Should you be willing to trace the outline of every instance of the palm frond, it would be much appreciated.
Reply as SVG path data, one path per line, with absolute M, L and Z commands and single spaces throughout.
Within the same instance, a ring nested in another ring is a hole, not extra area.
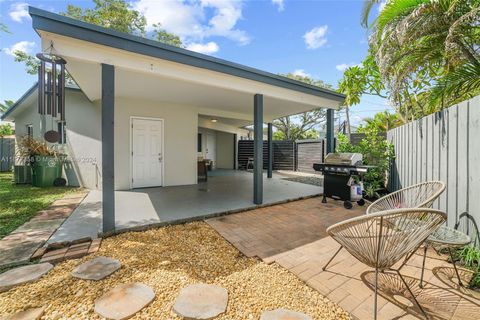
M 460 99 L 470 98 L 476 95 L 480 94 L 480 65 L 468 63 L 458 67 L 454 70 L 446 74 L 443 78 L 439 80 L 437 84 L 432 90 L 432 97 L 436 100 L 447 97 L 453 97 L 458 96 L 463 97 Z

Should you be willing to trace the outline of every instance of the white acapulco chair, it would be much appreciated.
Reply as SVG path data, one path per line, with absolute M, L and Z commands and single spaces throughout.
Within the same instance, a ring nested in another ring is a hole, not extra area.
M 327 229 L 327 233 L 359 261 L 370 267 L 375 269 L 374 300 L 374 320 L 377 316 L 378 272 L 387 270 L 396 272 L 399 276 L 411 296 L 426 318 L 429 318 L 399 271 L 402 266 L 398 269 L 391 268 L 406 255 L 417 250 L 423 243 L 440 225 L 446 221 L 447 214 L 443 211 L 427 208 L 408 208 L 383 211 L 346 220 L 331 226 Z
M 446 185 L 441 181 L 430 181 L 417 184 L 398 190 L 378 199 L 369 206 L 366 211 L 366 215 L 387 210 L 391 210 L 405 208 L 427 208 L 431 207 L 434 201 L 444 192 Z M 339 248 L 321 270 L 325 270 L 342 249 L 342 246 Z

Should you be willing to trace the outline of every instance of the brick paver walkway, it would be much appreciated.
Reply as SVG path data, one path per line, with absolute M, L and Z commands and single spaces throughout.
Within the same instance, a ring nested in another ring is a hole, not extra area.
M 85 197 L 86 193 L 82 192 L 68 195 L 61 199 L 54 202 L 51 206 L 44 210 L 39 211 L 37 215 L 5 237 L 0 240 L 0 267 L 5 267 L 27 263 L 38 248 L 42 246 L 59 227 Z
M 357 206 L 350 210 L 344 210 L 342 202 L 330 201 L 326 204 L 321 203 L 321 198 L 317 197 L 274 206 L 266 207 L 241 213 L 210 219 L 205 221 L 248 257 L 257 256 L 265 260 L 276 255 L 326 237 L 326 228 L 335 223 L 364 213 L 366 208 Z
M 355 210 L 347 210 L 342 207 L 340 202 L 321 203 L 321 197 L 299 201 L 208 220 L 206 221 L 238 249 L 248 256 L 258 256 L 268 263 L 275 262 L 286 268 L 358 319 L 373 319 L 373 288 L 374 272 L 351 256 L 347 251 L 342 250 L 325 272 L 320 269 L 340 246 L 335 241 L 326 235 L 325 228 L 332 224 L 363 213 L 365 209 L 356 207 Z M 436 255 L 434 251 L 428 253 L 425 276 L 426 284 L 423 290 L 418 285 L 420 275 L 422 258 L 420 252 L 414 256 L 401 271 L 411 286 L 419 301 L 432 319 L 476 319 L 480 313 L 480 292 L 460 287 L 456 283 L 453 266 L 445 261 L 445 257 Z M 380 293 L 378 319 L 412 319 L 423 318 L 418 308 L 410 301 L 404 298 L 408 294 L 400 279 L 394 273 L 380 274 L 379 281 Z M 464 269 L 461 273 L 465 283 L 472 274 Z

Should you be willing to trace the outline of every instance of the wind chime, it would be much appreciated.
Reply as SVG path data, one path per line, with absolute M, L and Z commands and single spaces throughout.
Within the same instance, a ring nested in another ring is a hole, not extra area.
M 61 123 L 62 132 L 63 130 L 65 121 L 65 67 L 66 61 L 61 57 L 51 54 L 40 53 L 35 56 L 41 61 L 38 71 L 38 111 L 41 116 L 49 115 L 51 118 L 52 129 L 44 133 L 45 140 L 51 143 L 59 142 L 62 133 L 54 130 L 53 125 L 55 120 Z

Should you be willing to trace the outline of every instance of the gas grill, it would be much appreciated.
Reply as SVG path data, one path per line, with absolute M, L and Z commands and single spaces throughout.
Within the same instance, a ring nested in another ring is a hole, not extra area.
M 358 205 L 364 206 L 365 202 L 362 197 L 362 191 L 363 187 L 361 181 L 364 174 L 367 173 L 371 166 L 364 166 L 362 160 L 362 154 L 356 153 L 329 153 L 325 158 L 325 163 L 314 163 L 313 166 L 314 170 L 322 172 L 324 176 L 324 182 L 323 203 L 327 202 L 326 198 L 329 197 L 333 199 L 344 201 L 344 207 L 348 209 L 352 208 L 352 201 L 356 201 Z M 358 176 L 359 184 L 351 183 L 354 181 L 353 176 Z M 353 192 L 354 197 L 351 196 Z

